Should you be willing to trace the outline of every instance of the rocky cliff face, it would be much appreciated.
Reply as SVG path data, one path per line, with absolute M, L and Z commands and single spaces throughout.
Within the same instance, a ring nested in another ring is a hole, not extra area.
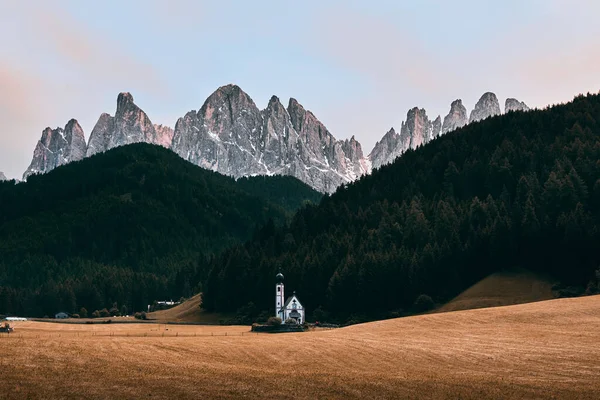
M 432 122 L 432 128 L 431 139 L 435 138 L 441 135 L 442 124 L 441 117 L 441 116 L 437 115 L 439 116 Z
M 469 122 L 470 123 L 482 120 L 492 116 L 499 115 L 501 114 L 501 112 L 498 100 L 495 94 L 490 92 L 485 92 L 482 96 L 478 101 L 475 106 L 470 115 Z
M 402 121 L 400 133 L 396 133 L 393 128 L 377 143 L 369 155 L 368 158 L 374 168 L 378 168 L 383 165 L 393 162 L 396 158 L 409 149 L 414 149 L 428 142 L 434 137 L 439 135 L 441 123 L 441 118 L 439 117 L 433 122 L 429 121 L 425 110 L 414 107 L 408 111 L 406 121 Z
M 154 124 L 154 128 L 156 132 L 156 139 L 155 143 L 164 147 L 170 148 L 173 138 L 174 133 L 174 129 L 170 127 L 159 124 Z
M 370 160 L 374 169 L 393 161 L 397 157 L 396 153 L 396 149 L 399 145 L 400 140 L 400 136 L 392 127 L 382 138 L 381 140 L 377 142 L 368 157 Z
M 29 176 L 33 174 L 47 172 L 61 165 L 84 158 L 86 151 L 85 137 L 81 127 L 75 119 L 71 119 L 66 125 L 64 129 L 58 128 L 53 130 L 49 127 L 43 130 L 42 135 L 35 148 L 32 161 L 28 168 L 23 175 L 24 181 Z
M 511 98 L 507 98 L 505 102 L 505 113 L 507 113 L 511 111 L 529 111 L 529 107 L 523 102 L 518 101 L 517 99 Z
M 442 134 L 452 131 L 465 125 L 468 123 L 467 111 L 463 104 L 462 105 L 462 100 L 458 99 L 451 103 L 450 111 L 448 115 L 444 117 L 442 128 Z
M 4 173 L 0 171 L 0 181 L 3 181 L 8 180 Z
M 338 187 L 393 161 L 407 150 L 417 148 L 434 138 L 470 123 L 501 113 L 496 95 L 488 91 L 479 99 L 469 118 L 460 99 L 453 101 L 447 116 L 430 121 L 425 110 L 417 107 L 410 109 L 398 133 L 392 128 L 378 141 L 369 155 L 365 158 L 360 144 L 354 137 L 338 141 L 313 114 L 292 97 L 286 108 L 275 95 L 264 110 L 259 110 L 251 98 L 236 85 L 228 85 L 220 88 L 208 97 L 199 111 L 191 111 L 178 120 L 174 130 L 166 126 L 153 124 L 148 117 L 134 102 L 130 93 L 118 94 L 115 117 L 105 113 L 101 115 L 91 133 L 87 147 L 85 143 L 83 132 L 76 120 L 70 120 L 64 130 L 46 128 L 36 147 L 31 165 L 24 174 L 24 178 L 33 173 L 43 173 L 63 164 L 119 146 L 137 142 L 146 142 L 169 147 L 183 158 L 202 167 L 236 177 L 262 174 L 267 175 L 281 174 L 294 176 L 321 192 L 333 192 Z M 505 111 L 530 109 L 523 102 L 510 98 L 505 103 Z
M 125 92 L 119 94 L 117 100 L 117 109 L 114 117 L 103 112 L 91 133 L 87 150 L 87 157 L 96 153 L 105 151 L 115 147 L 138 142 L 146 142 L 165 146 L 169 147 L 168 135 L 168 131 L 158 133 L 148 117 L 134 102 L 131 94 Z
M 290 99 L 287 110 L 275 95 L 271 98 L 266 109 L 261 111 L 247 94 L 236 85 L 228 85 L 220 88 L 210 96 L 198 112 L 191 111 L 177 121 L 171 148 L 182 157 L 202 167 L 236 177 L 260 174 L 281 174 L 294 176 L 322 192 L 333 192 L 340 184 L 351 181 L 362 174 L 370 172 L 370 163 L 363 157 L 360 145 L 356 140 L 338 141 L 312 113 L 306 110 L 294 99 Z

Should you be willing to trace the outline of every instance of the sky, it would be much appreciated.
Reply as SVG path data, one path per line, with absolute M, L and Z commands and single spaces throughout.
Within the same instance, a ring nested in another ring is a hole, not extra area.
M 33 151 L 44 127 L 64 127 L 68 120 L 76 117 L 88 138 L 101 112 L 115 113 L 118 92 L 128 91 L 153 122 L 174 127 L 176 120 L 192 109 L 197 110 L 214 90 L 229 83 L 240 85 L 262 110 L 272 95 L 277 95 L 285 105 L 292 96 L 316 115 L 339 140 L 355 136 L 362 145 L 365 156 L 391 127 L 398 129 L 410 107 L 425 108 L 430 119 L 448 114 L 451 101 L 461 98 L 469 113 L 480 96 L 488 90 L 497 94 L 503 109 L 506 97 L 514 97 L 535 108 L 570 101 L 576 94 L 600 91 L 600 0 L 505 0 L 501 1 L 461 0 L 375 0 L 233 1 L 135 0 L 119 1 L 0 0 L 0 169 L 10 178 L 20 178 L 32 159 Z

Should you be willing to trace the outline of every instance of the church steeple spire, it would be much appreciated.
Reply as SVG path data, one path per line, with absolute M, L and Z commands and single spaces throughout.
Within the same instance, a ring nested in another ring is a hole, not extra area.
M 283 309 L 285 297 L 284 296 L 284 276 L 280 269 L 276 277 L 276 291 L 275 293 L 276 297 L 275 302 L 275 316 L 280 318 L 284 321 L 284 313 Z

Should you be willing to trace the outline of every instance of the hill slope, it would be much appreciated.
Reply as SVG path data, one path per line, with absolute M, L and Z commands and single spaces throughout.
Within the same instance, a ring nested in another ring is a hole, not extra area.
M 270 221 L 282 225 L 295 209 L 305 202 L 318 202 L 321 195 L 292 177 L 250 178 L 237 182 L 231 178 L 195 166 L 162 147 L 145 144 L 135 144 L 118 148 L 56 169 L 45 175 L 31 176 L 26 183 L 0 182 L 0 283 L 0 313 L 17 313 L 31 315 L 51 315 L 62 309 L 75 313 L 82 306 L 90 310 L 111 306 L 113 301 L 138 311 L 156 299 L 190 296 L 195 285 L 205 277 L 207 258 L 233 244 L 249 239 L 256 229 Z
M 282 267 L 289 290 L 295 290 L 310 311 L 320 307 L 339 320 L 385 317 L 388 312 L 411 308 L 419 295 L 428 294 L 438 303 L 444 303 L 491 273 L 523 264 L 534 272 L 552 276 L 565 284 L 596 287 L 595 272 L 600 262 L 596 244 L 600 241 L 600 130 L 600 95 L 578 96 L 573 102 L 543 110 L 510 113 L 471 124 L 436 139 L 414 151 L 409 150 L 395 162 L 343 188 L 316 206 L 299 210 L 289 227 L 266 229 L 245 245 L 232 248 L 212 262 L 212 271 L 205 287 L 204 303 L 211 311 L 233 311 L 251 301 L 260 309 L 272 308 L 272 285 L 277 269 Z
M 194 399 L 201 393 L 205 398 L 406 399 L 497 399 L 501 398 L 520 399 L 597 399 L 600 388 L 600 359 L 597 348 L 600 338 L 600 295 L 585 298 L 552 300 L 522 305 L 417 316 L 357 325 L 341 329 L 280 335 L 250 334 L 249 328 L 213 326 L 159 326 L 155 324 L 70 325 L 27 322 L 15 323 L 18 339 L 0 339 L 0 353 L 11 363 L 5 365 L 0 386 L 1 392 L 27 398 L 68 398 L 84 396 L 91 399 L 140 397 Z M 282 368 L 294 372 L 282 378 Z
M 553 283 L 552 280 L 524 270 L 518 270 L 516 271 L 504 271 L 494 273 L 473 285 L 449 302 L 436 311 L 443 312 L 480 308 L 504 306 L 553 299 L 554 297 L 552 290 Z

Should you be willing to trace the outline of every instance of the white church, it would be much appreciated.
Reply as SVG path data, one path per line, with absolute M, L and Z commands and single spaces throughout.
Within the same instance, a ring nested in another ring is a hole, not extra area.
M 305 322 L 305 310 L 295 293 L 295 291 L 284 303 L 284 276 L 280 271 L 276 276 L 276 283 L 275 316 L 280 318 L 284 324 L 287 319 L 294 319 L 298 325 Z

